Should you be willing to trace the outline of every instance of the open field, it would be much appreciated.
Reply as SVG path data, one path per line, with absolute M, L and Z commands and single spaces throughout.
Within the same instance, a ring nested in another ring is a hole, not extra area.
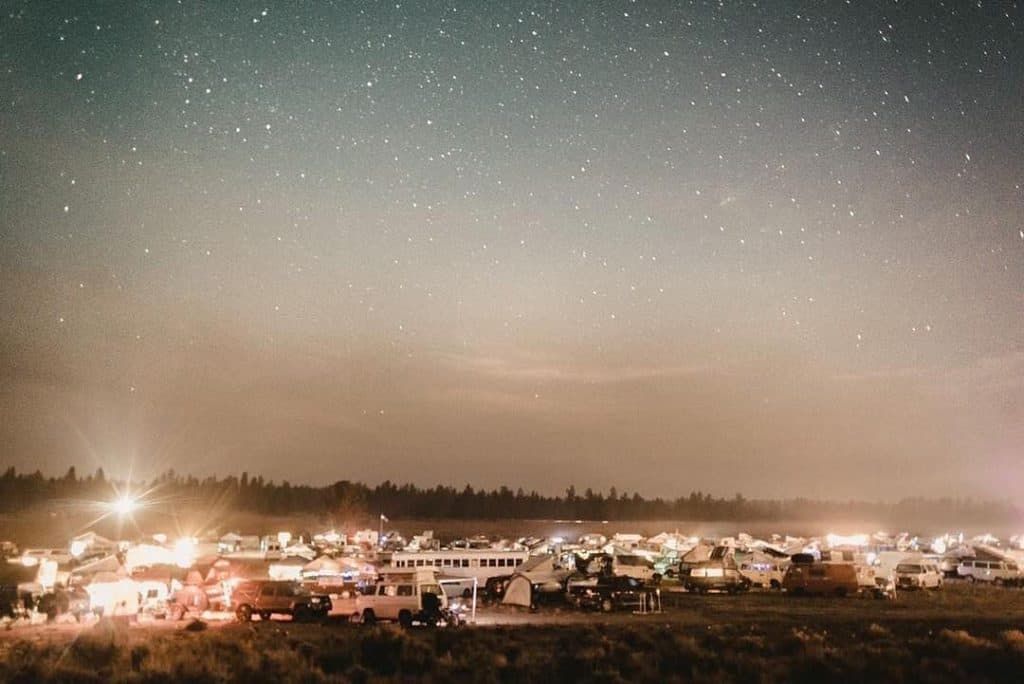
M 860 599 L 795 599 L 773 593 L 738 596 L 682 596 L 660 615 L 589 614 L 563 609 L 544 609 L 533 613 L 499 609 L 482 610 L 477 626 L 454 630 L 403 630 L 387 625 L 371 628 L 341 623 L 302 625 L 281 621 L 248 624 L 214 623 L 196 632 L 166 624 L 126 627 L 103 622 L 90 627 L 58 626 L 9 630 L 0 639 L 0 680 L 7 681 L 267 682 L 316 681 L 781 681 L 1018 681 L 1024 664 L 1024 591 L 955 584 L 939 592 L 901 594 L 895 602 Z

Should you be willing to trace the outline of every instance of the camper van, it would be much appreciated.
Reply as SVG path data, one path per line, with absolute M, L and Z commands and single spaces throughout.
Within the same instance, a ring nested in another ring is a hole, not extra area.
M 963 559 L 957 569 L 957 575 L 971 582 L 990 582 L 997 585 L 1020 585 L 1022 577 L 1018 566 L 1015 562 L 994 560 Z
M 411 626 L 414 621 L 429 622 L 447 608 L 447 599 L 438 581 L 434 570 L 426 568 L 401 572 L 388 572 L 381 575 L 379 581 L 368 589 L 367 593 L 356 597 L 353 620 L 368 624 L 372 624 L 379 620 L 397 621 L 404 626 Z

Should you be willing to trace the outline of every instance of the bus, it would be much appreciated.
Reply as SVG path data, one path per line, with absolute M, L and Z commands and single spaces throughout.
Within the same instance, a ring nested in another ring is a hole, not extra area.
M 519 566 L 527 560 L 529 555 L 527 550 L 495 549 L 445 549 L 430 551 L 397 551 L 392 554 L 391 567 L 397 569 L 434 568 L 441 575 L 470 579 L 474 578 L 482 584 L 492 577 L 513 574 Z

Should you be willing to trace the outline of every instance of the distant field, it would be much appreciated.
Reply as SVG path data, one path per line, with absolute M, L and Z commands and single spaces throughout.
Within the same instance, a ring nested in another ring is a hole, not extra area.
M 296 625 L 286 622 L 215 625 L 204 631 L 99 625 L 81 630 L 38 628 L 8 632 L 0 640 L 0 681 L 265 682 L 353 681 L 594 682 L 639 681 L 773 682 L 777 681 L 860 682 L 866 681 L 949 682 L 1019 681 L 1024 664 L 1024 591 L 956 585 L 939 592 L 903 594 L 895 601 L 864 599 L 795 599 L 773 593 L 742 596 L 689 596 L 660 615 L 599 615 L 547 608 L 535 613 L 501 610 L 482 613 L 483 626 L 451 630 L 402 630 L 388 625 L 370 628 L 346 624 Z

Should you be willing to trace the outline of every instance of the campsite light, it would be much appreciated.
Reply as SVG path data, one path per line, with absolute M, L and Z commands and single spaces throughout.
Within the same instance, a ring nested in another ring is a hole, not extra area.
M 69 552 L 74 558 L 78 558 L 88 549 L 88 544 L 83 540 L 78 539 L 71 542 L 69 546 Z
M 174 551 L 175 564 L 181 568 L 189 568 L 195 563 L 196 549 L 196 542 L 194 538 L 184 537 L 175 542 Z
M 37 557 L 26 554 L 21 557 L 21 564 L 26 567 L 33 567 L 39 564 L 39 560 Z
M 938 537 L 933 541 L 932 545 L 932 549 L 935 553 L 939 554 L 943 554 L 947 551 L 947 546 L 944 537 Z
M 121 516 L 127 516 L 134 512 L 138 506 L 137 501 L 131 496 L 126 494 L 119 497 L 110 504 L 111 510 Z

